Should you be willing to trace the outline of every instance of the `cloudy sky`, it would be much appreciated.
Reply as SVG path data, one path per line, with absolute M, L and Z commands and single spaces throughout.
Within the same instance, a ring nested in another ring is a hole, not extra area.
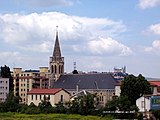
M 128 73 L 136 74 L 141 74 L 148 77 L 160 78 L 160 4 L 160 0 L 0 0 L 0 65 L 7 65 L 11 67 L 21 67 L 24 69 L 38 69 L 42 66 L 48 66 L 49 62 L 49 58 L 53 52 L 53 47 L 55 40 L 56 25 L 58 25 L 60 43 L 63 57 L 65 57 L 65 71 L 69 72 L 73 70 L 73 62 L 77 62 L 77 69 L 81 71 L 107 71 L 113 71 L 114 67 L 120 68 L 126 65 Z

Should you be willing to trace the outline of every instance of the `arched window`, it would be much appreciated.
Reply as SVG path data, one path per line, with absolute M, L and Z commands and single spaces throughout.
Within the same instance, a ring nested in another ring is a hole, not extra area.
M 63 65 L 61 65 L 61 73 L 63 73 Z
M 54 69 L 52 64 L 51 68 L 51 72 L 52 74 Z
M 59 64 L 59 74 L 61 74 L 61 66 Z
M 57 67 L 58 66 L 54 65 L 54 69 L 55 75 L 57 72 Z

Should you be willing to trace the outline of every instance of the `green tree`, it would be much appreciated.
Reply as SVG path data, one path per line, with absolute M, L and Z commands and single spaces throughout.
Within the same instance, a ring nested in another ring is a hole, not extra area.
M 38 108 L 40 107 L 38 107 L 32 102 L 26 109 L 24 112 L 22 108 L 22 113 L 25 112 L 23 113 L 30 114 L 37 114 L 41 113 L 40 109 Z M 26 106 L 23 106 L 24 109 Z
M 58 102 L 60 103 L 56 104 L 56 108 L 55 106 L 54 110 L 57 114 L 58 113 L 66 113 L 67 111 L 67 109 L 62 102 Z
M 95 105 L 94 96 L 92 94 L 88 94 L 88 95 L 78 97 L 74 99 L 71 103 L 71 105 L 69 109 L 70 112 L 75 114 L 88 115 L 93 113 L 95 109 Z
M 136 105 L 136 101 L 137 99 L 145 94 L 150 94 L 151 92 L 151 90 L 149 82 L 140 74 L 140 75 L 137 76 L 139 77 L 136 77 L 133 75 L 126 76 L 122 82 L 121 91 L 121 96 L 127 96 L 129 101 L 130 101 L 132 105 Z
M 138 108 L 134 105 L 132 105 L 127 96 L 122 96 L 118 97 L 110 101 L 106 104 L 106 108 L 104 109 L 111 111 L 116 111 L 116 110 L 125 112 L 128 111 L 138 111 Z
M 1 77 L 5 78 L 9 78 L 11 75 L 10 68 L 8 66 L 4 65 L 4 66 L 5 67 L 1 66 Z
M 44 113 L 52 113 L 53 111 L 53 109 L 51 104 L 49 100 L 51 98 L 47 97 L 44 97 L 44 100 L 41 100 L 41 104 L 40 102 L 38 106 L 39 107 L 41 112 Z
M 11 90 L 7 96 L 6 101 L 4 103 L 4 111 L 9 112 L 17 112 L 19 109 L 19 105 L 20 97 L 18 96 L 14 96 L 14 94 Z

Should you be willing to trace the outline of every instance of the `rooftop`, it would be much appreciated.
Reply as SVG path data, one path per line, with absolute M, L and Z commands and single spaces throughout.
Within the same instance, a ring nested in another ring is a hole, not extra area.
M 28 92 L 28 94 L 55 94 L 60 91 L 64 89 L 61 88 L 55 88 L 51 89 L 33 89 Z
M 60 76 L 60 77 L 54 84 L 54 88 L 72 89 L 76 89 L 76 86 L 78 86 L 78 89 L 107 89 L 114 89 L 114 87 L 116 83 L 116 81 L 111 74 L 103 73 L 95 73 L 97 74 L 90 73 L 92 74 L 87 73 L 85 74 L 67 74 Z

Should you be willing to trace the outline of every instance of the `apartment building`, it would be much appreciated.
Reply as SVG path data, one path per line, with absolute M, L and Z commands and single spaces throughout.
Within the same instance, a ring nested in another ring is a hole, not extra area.
M 9 78 L 0 78 L 0 102 L 4 102 L 6 100 L 7 96 L 7 95 L 9 92 Z
M 28 100 L 27 99 L 27 92 L 28 92 L 33 88 L 48 88 L 49 80 L 48 74 L 49 75 L 48 71 L 48 67 L 40 67 L 39 70 L 27 70 L 23 71 L 22 68 L 13 68 L 13 72 L 12 74 L 14 81 L 13 79 L 14 89 L 14 95 L 16 96 L 20 96 L 21 98 L 21 102 L 27 104 Z

